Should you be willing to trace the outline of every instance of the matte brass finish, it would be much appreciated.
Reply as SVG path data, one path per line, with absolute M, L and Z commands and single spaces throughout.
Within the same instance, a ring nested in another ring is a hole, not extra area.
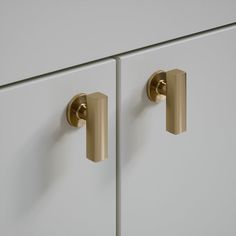
M 163 71 L 158 71 L 153 74 L 149 79 L 147 85 L 147 94 L 149 99 L 154 102 L 158 103 L 166 97 L 166 130 L 173 134 L 178 134 L 186 131 L 186 72 L 176 69 L 165 72 Z
M 87 124 L 86 128 L 87 132 L 87 158 L 95 162 L 101 161 L 107 159 L 108 155 L 108 113 L 107 109 L 108 105 L 108 100 L 107 96 L 101 93 L 94 93 L 87 96 Z
M 74 127 L 81 128 L 86 122 L 86 148 L 87 158 L 92 161 L 97 162 L 104 160 L 108 158 L 108 101 L 108 97 L 100 92 L 96 92 L 88 95 L 82 94 L 77 95 L 72 99 L 68 105 L 67 110 L 67 119 L 70 125 Z

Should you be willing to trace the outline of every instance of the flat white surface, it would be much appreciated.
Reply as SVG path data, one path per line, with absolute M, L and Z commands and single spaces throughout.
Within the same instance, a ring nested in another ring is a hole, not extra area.
M 115 60 L 107 60 L 99 63 L 83 67 L 30 82 L 0 90 L 0 105 L 1 109 L 0 124 L 0 236 L 7 236 L 115 236 L 115 202 L 116 198 L 115 191 L 115 97 Z M 81 92 L 90 93 L 99 91 L 108 95 L 109 99 L 109 159 L 100 163 L 94 163 L 86 159 L 85 148 L 85 127 L 78 129 L 70 127 L 65 119 L 65 111 L 67 104 L 73 96 Z
M 19 1 L 5 0 L 0 0 L 0 85 L 5 84 L 76 65 L 120 53 L 161 42 L 178 37 L 226 24 L 236 22 L 236 0 L 180 0 L 176 1 L 170 0 L 147 0 L 137 1 L 127 0 L 115 1 L 101 0 L 97 1 L 91 0 L 62 0 L 58 1 L 54 0 L 23 0 Z
M 120 181 L 121 194 L 120 198 L 121 210 L 121 236 L 138 236 L 149 235 L 172 236 L 236 236 L 236 170 L 236 95 L 235 91 L 236 83 L 236 26 L 227 29 L 174 43 L 122 56 L 119 59 L 119 123 Z M 146 83 L 150 75 L 158 69 L 167 70 L 177 68 L 187 71 L 187 132 L 176 136 L 165 131 L 165 101 L 158 105 L 148 101 L 146 94 Z

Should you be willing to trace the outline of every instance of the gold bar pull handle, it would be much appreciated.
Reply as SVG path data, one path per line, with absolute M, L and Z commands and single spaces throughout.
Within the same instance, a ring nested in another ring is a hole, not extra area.
M 166 130 L 173 134 L 178 134 L 186 131 L 186 73 L 178 69 L 174 69 L 166 72 L 162 71 L 158 71 L 153 74 L 149 79 L 147 85 L 147 94 L 149 99 L 154 102 L 159 102 L 166 97 Z
M 180 70 L 176 69 L 166 72 L 166 126 L 166 130 L 171 133 L 176 134 L 182 133 L 182 132 L 186 131 L 186 73 Z
M 87 133 L 86 131 L 87 147 L 87 158 L 95 162 L 101 161 L 107 159 L 108 154 L 107 150 L 108 142 L 108 133 L 107 135 L 108 129 L 108 116 L 107 111 L 108 101 L 107 96 L 103 94 L 98 92 L 99 93 L 94 93 L 87 96 L 87 123 L 86 127 Z
M 88 95 L 82 94 L 77 95 L 72 99 L 68 105 L 67 110 L 67 119 L 70 125 L 78 128 L 83 126 L 86 122 L 86 153 L 88 159 L 92 161 L 97 162 L 104 160 L 108 158 L 108 97 L 100 92 L 96 92 Z

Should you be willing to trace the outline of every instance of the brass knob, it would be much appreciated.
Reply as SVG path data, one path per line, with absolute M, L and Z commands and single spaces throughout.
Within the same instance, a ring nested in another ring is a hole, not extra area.
M 173 134 L 178 134 L 186 131 L 186 72 L 176 69 L 168 71 L 158 71 L 153 74 L 149 79 L 147 85 L 147 94 L 149 99 L 154 102 L 158 103 L 162 100 L 166 98 L 166 130 Z
M 79 94 L 72 98 L 68 105 L 67 110 L 67 119 L 70 125 L 74 127 L 81 128 L 86 122 L 86 148 L 87 158 L 92 161 L 97 162 L 107 159 L 108 155 L 108 97 L 100 92 L 96 92 L 88 95 L 84 94 Z

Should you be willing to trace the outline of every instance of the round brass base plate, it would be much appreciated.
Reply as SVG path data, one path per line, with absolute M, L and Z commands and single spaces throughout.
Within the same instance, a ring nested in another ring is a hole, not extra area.
M 79 128 L 86 124 L 86 121 L 83 116 L 81 112 L 82 111 L 86 112 L 86 94 L 81 93 L 73 97 L 69 103 L 67 107 L 67 120 L 68 122 L 71 126 Z
M 163 100 L 164 100 L 166 96 L 160 93 L 159 93 L 158 89 L 159 85 L 161 82 L 166 80 L 166 72 L 159 70 L 151 75 L 147 83 L 147 88 L 146 86 L 147 94 L 147 95 L 150 101 L 158 103 Z

